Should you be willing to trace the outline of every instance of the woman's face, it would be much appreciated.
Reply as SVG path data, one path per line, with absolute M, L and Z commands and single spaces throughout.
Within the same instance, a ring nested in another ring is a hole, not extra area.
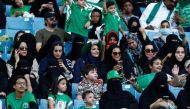
M 125 2 L 123 6 L 125 12 L 130 13 L 132 13 L 133 9 L 133 4 L 132 6 L 131 2 Z
M 120 48 L 115 48 L 112 50 L 112 54 L 111 54 L 113 58 L 115 61 L 119 61 L 121 58 L 121 52 Z
M 22 56 L 26 56 L 28 51 L 28 48 L 25 42 L 21 42 L 18 49 L 20 55 Z
M 170 26 L 168 22 L 165 22 L 161 24 L 161 28 L 170 28 Z
M 92 45 L 92 46 L 90 51 L 92 56 L 95 57 L 99 57 L 99 47 L 96 45 Z
M 91 18 L 93 23 L 98 23 L 100 19 L 100 13 L 98 12 L 93 12 L 91 16 Z
M 53 52 L 53 56 L 57 59 L 61 58 L 63 51 L 63 50 L 62 46 L 56 45 L 54 48 Z
M 178 47 L 175 53 L 175 56 L 178 62 L 179 60 L 179 62 L 183 61 L 183 60 L 185 56 L 185 51 L 183 47 Z
M 138 48 L 137 47 L 137 42 L 135 40 L 129 39 L 127 40 L 129 48 L 134 49 Z
M 156 59 L 153 63 L 154 64 L 150 65 L 151 72 L 161 72 L 162 68 L 162 64 L 160 59 Z
M 117 43 L 117 39 L 115 37 L 111 36 L 108 41 L 108 45 L 118 44 Z
M 145 52 L 144 50 L 145 54 L 145 56 L 149 59 L 147 60 L 151 60 L 155 55 L 155 51 L 153 47 L 153 45 L 146 45 L 145 48 Z

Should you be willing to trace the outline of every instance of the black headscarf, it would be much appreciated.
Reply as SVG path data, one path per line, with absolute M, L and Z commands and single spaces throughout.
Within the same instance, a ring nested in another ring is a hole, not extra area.
M 187 59 L 186 54 L 185 55 L 182 61 L 180 62 L 177 60 L 175 54 L 178 47 L 183 47 L 185 51 L 185 48 L 183 46 L 179 45 L 177 45 L 176 48 L 172 48 L 174 49 L 172 52 L 172 57 L 167 60 L 164 65 L 163 70 L 167 73 L 171 75 L 172 75 L 172 74 L 171 70 L 169 72 L 167 68 L 165 69 L 165 67 L 168 67 L 169 69 L 172 69 L 175 64 L 179 67 L 179 75 L 182 74 L 186 74 L 187 73 L 185 69 L 184 65 Z
M 51 35 L 49 39 L 48 39 L 46 44 L 39 50 L 39 60 L 37 61 L 39 61 L 45 57 L 50 51 L 51 46 L 54 42 L 59 41 L 60 41 L 62 40 L 58 37 L 60 36 L 55 35 Z
M 157 73 L 152 81 L 144 91 L 143 91 L 141 96 L 139 100 L 139 107 L 141 107 L 141 109 L 149 109 L 150 105 L 156 101 L 157 99 L 162 98 L 164 97 L 162 96 L 167 96 L 170 98 L 168 99 L 175 102 L 175 98 L 174 96 L 170 91 L 168 85 L 167 79 L 167 75 L 165 73 L 161 72 L 159 73 Z M 162 85 L 164 86 L 161 86 Z
M 135 33 L 140 31 L 139 30 L 139 29 L 141 26 L 138 18 L 134 17 L 131 17 L 128 22 L 128 28 L 129 32 Z M 133 27 L 131 27 L 134 21 L 135 22 L 137 23 L 137 26 Z
M 81 49 L 84 45 L 84 39 L 81 37 L 75 37 L 72 43 L 72 49 L 70 53 L 68 55 L 69 59 L 72 60 L 77 60 L 77 59 L 82 57 L 81 53 Z
M 21 35 L 20 39 L 18 40 L 23 41 L 27 43 L 28 51 L 28 55 L 30 55 L 36 58 L 37 56 L 36 44 L 36 40 L 33 34 L 29 33 L 24 33 L 26 34 Z
M 98 12 L 100 15 L 99 21 L 96 23 L 91 24 L 93 25 L 92 29 L 89 30 L 88 37 L 90 39 L 98 39 L 97 35 L 95 34 L 96 28 L 102 25 L 102 13 L 99 9 L 95 8 L 96 9 L 93 9 L 91 13 L 96 12 Z
M 63 49 L 64 47 L 62 42 L 60 41 L 56 41 L 58 42 L 54 42 L 51 47 L 49 54 L 45 57 L 47 59 L 47 63 L 43 63 L 46 64 L 47 64 L 48 67 L 47 72 L 49 72 L 48 75 L 49 79 L 52 79 L 49 81 L 53 81 L 57 79 L 60 75 L 64 76 L 63 73 L 64 72 L 63 68 L 60 68 L 59 66 L 58 59 L 54 57 L 53 52 L 53 51 L 56 45 L 57 46 L 62 46 L 62 51 L 63 51 L 61 56 L 60 59 L 62 59 L 63 62 L 66 67 L 69 71 L 71 71 L 70 67 L 69 67 L 64 53 L 64 49 Z
M 184 90 L 181 90 L 178 95 L 177 99 L 177 103 L 178 109 L 187 109 L 187 107 L 190 107 L 190 75 L 188 75 L 186 79 L 186 83 L 184 87 Z
M 117 61 L 113 59 L 115 58 L 112 57 L 112 53 L 113 49 L 118 48 L 120 49 L 118 45 L 114 45 L 110 46 L 105 55 L 105 57 L 104 64 L 105 62 L 107 69 L 108 67 L 108 69 L 107 73 L 108 71 L 113 69 L 113 66 L 117 65 Z M 121 58 L 122 60 L 122 57 Z
M 113 79 L 109 80 L 108 79 L 107 87 L 107 91 L 104 93 L 103 94 L 100 100 L 100 109 L 119 109 L 123 108 L 132 109 L 138 109 L 138 105 L 136 100 L 135 100 L 134 96 L 131 95 L 131 93 L 122 90 L 122 85 L 120 80 L 116 80 Z
M 169 53 L 173 53 L 176 47 L 181 44 L 181 43 L 177 35 L 173 34 L 171 34 L 167 36 L 166 41 L 166 42 L 160 50 L 157 55 L 158 56 L 162 58 L 162 59 Z M 174 40 L 178 41 L 176 42 L 172 40 Z
M 21 30 L 17 32 L 14 37 L 13 46 L 16 46 L 14 45 L 18 42 L 17 39 L 18 35 L 21 33 L 25 33 L 25 31 Z
M 34 57 L 30 55 L 29 56 L 28 52 L 26 56 L 23 56 L 19 55 L 19 62 L 17 64 L 17 68 L 13 70 L 13 76 L 23 75 L 25 74 L 29 74 L 31 70 L 31 68 L 33 64 Z M 16 60 L 15 59 L 14 55 L 15 53 L 15 49 L 18 49 L 21 43 L 26 41 L 19 41 L 15 46 L 13 50 L 13 52 L 10 59 L 7 63 L 13 66 L 14 68 Z M 26 44 L 28 48 L 28 44 L 26 42 Z

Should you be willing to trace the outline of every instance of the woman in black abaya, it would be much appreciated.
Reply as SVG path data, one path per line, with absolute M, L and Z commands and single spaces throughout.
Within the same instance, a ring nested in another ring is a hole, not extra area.
M 173 94 L 170 92 L 167 82 L 167 75 L 165 73 L 159 72 L 161 73 L 157 73 L 152 81 L 148 86 L 143 92 L 139 100 L 139 107 L 142 109 L 168 109 L 168 106 L 172 106 L 175 107 L 174 101 L 175 103 L 175 98 Z M 171 109 L 175 109 L 177 108 L 173 108 Z
M 178 109 L 189 109 L 190 107 L 190 74 L 188 77 L 187 75 L 186 82 L 186 83 L 184 87 L 184 90 L 181 90 L 178 95 L 177 99 L 177 103 Z

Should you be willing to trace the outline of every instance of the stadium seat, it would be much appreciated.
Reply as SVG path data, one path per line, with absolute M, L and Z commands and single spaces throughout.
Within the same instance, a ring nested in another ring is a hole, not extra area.
M 141 93 L 140 93 L 135 90 L 135 98 L 139 103 L 139 99 L 141 95 Z
M 74 104 L 73 109 L 77 109 L 84 105 L 84 104 L 83 100 L 80 100 L 74 99 Z
M 66 56 L 71 52 L 72 48 L 72 42 L 70 41 L 66 42 L 64 44 L 64 52 Z
M 72 99 L 76 99 L 77 91 L 78 84 L 76 83 L 72 83 Z
M 14 42 L 10 41 L 2 41 L 4 42 L 0 42 L 0 46 L 1 58 L 5 61 L 6 61 L 10 58 L 10 54 L 9 56 L 10 52 L 10 51 L 12 47 L 12 43 Z
M 9 18 L 10 14 L 11 5 L 6 5 L 6 16 L 8 16 Z
M 7 17 L 6 29 L 18 30 L 16 31 L 20 30 L 29 31 L 31 33 L 33 33 L 33 18 L 29 18 L 17 17 Z
M 39 109 L 48 109 L 48 101 L 45 99 L 39 99 L 37 100 L 39 107 Z
M 6 30 L 4 29 L 0 29 L 0 36 L 3 36 L 6 32 Z
M 6 106 L 5 99 L 0 99 L 0 100 L 2 103 L 2 108 L 0 107 L 2 109 L 6 109 Z
M 45 28 L 44 18 L 39 17 L 35 17 L 34 20 L 34 30 L 33 28 L 34 32 L 34 36 L 38 30 Z

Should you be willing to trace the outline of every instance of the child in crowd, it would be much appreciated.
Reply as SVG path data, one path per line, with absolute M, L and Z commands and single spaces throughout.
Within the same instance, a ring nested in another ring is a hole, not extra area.
M 64 93 L 67 89 L 67 81 L 63 76 L 59 76 L 58 80 L 54 83 L 52 88 L 51 91 L 51 92 L 48 97 L 48 103 L 49 109 L 70 109 L 68 108 L 72 105 L 72 101 L 70 97 Z
M 85 103 L 85 106 L 82 106 L 78 109 L 98 109 L 94 104 L 94 93 L 93 92 L 88 90 L 89 91 L 85 91 L 82 95 L 82 97 Z
M 70 5 L 71 11 L 70 20 L 69 18 L 68 24 L 68 28 L 65 28 L 72 33 L 72 38 L 74 39 L 76 37 L 83 37 L 87 42 L 88 31 L 89 25 L 90 27 L 90 22 L 89 15 L 92 9 L 88 8 L 86 5 L 86 0 L 67 0 L 69 5 Z
M 78 86 L 77 93 L 77 99 L 82 99 L 82 93 L 88 90 L 90 90 L 94 93 L 95 99 L 99 100 L 101 96 L 101 95 L 103 92 L 103 80 L 101 79 L 97 79 L 98 77 L 97 70 L 96 66 L 91 64 L 88 64 L 84 66 L 81 72 L 84 78 L 79 84 Z
M 13 0 L 12 2 L 12 6 L 10 12 L 10 16 L 16 17 L 21 16 L 25 13 L 23 12 L 28 12 L 29 14 L 30 10 L 30 7 L 29 6 L 25 6 L 23 2 L 23 0 Z
M 133 12 L 135 8 L 132 0 L 126 0 L 124 1 L 123 2 L 122 13 L 121 17 L 126 25 L 128 25 L 128 20 L 132 17 L 137 17 L 138 19 L 138 16 L 134 15 Z
M 114 2 L 112 1 L 105 2 L 107 1 L 105 0 L 103 1 L 104 17 L 104 21 L 105 25 L 104 36 L 110 31 L 113 30 L 117 32 L 118 34 L 120 30 L 120 32 L 121 32 L 124 37 L 126 35 L 122 28 L 121 27 L 120 22 L 120 18 L 117 12 L 116 11 L 116 6 Z

